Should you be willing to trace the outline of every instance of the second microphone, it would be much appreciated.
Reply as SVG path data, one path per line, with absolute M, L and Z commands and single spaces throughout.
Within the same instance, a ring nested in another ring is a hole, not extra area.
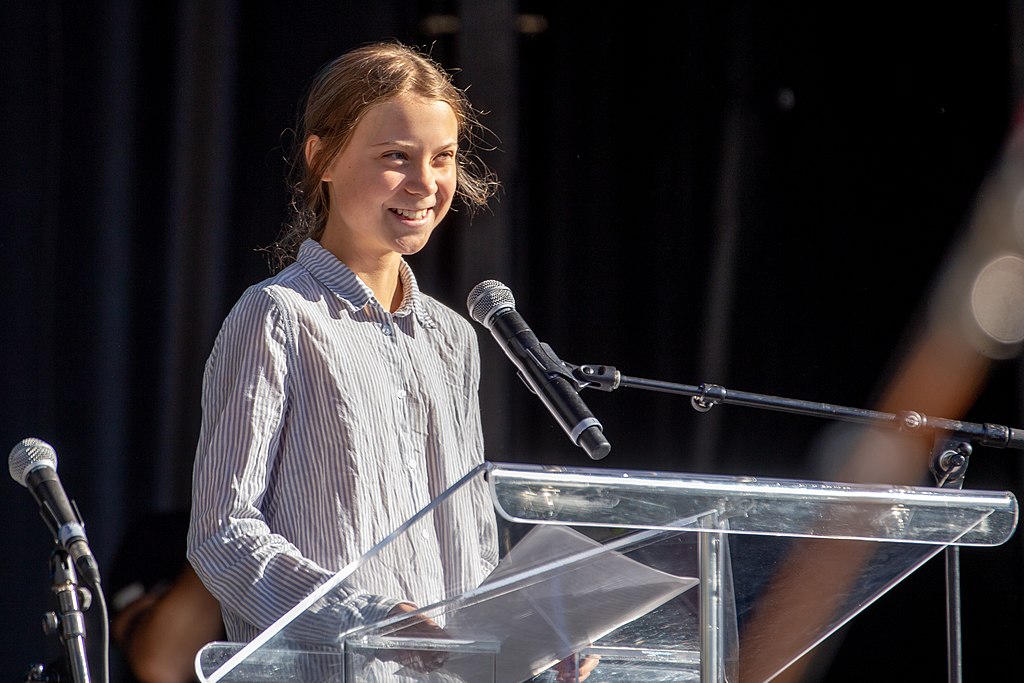
M 575 445 L 579 445 L 594 460 L 602 459 L 610 452 L 611 446 L 603 433 L 601 424 L 594 416 L 580 397 L 567 369 L 548 345 L 540 342 L 515 308 L 515 301 L 509 288 L 496 280 L 486 280 L 473 288 L 467 299 L 469 314 L 472 319 L 488 328 L 506 354 L 516 366 L 520 375 L 532 392 L 539 397 Z

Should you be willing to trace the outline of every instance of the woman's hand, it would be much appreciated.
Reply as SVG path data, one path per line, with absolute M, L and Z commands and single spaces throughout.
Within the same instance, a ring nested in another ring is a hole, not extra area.
M 425 672 L 438 669 L 445 663 L 447 656 L 445 652 L 425 650 L 406 650 L 396 649 L 391 651 L 386 651 L 378 656 L 382 658 L 390 659 L 418 672 Z M 448 638 L 447 633 L 434 621 L 422 615 L 411 615 L 390 635 L 405 638 L 420 638 L 429 639 Z M 389 618 L 411 613 L 418 609 L 415 605 L 408 603 L 399 603 L 389 612 Z
M 600 657 L 593 655 L 588 655 L 579 659 L 579 667 L 577 672 L 576 661 L 576 656 L 572 656 L 562 660 L 556 664 L 553 668 L 557 675 L 556 678 L 557 683 L 581 683 L 586 680 L 599 663 Z

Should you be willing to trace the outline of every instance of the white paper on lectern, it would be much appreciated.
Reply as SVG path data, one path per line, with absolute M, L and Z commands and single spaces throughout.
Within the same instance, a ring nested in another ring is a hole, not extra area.
M 452 637 L 500 643 L 494 679 L 496 683 L 519 683 L 545 670 L 618 628 L 640 617 L 697 584 L 698 578 L 674 576 L 631 559 L 568 527 L 541 525 L 531 530 L 506 556 L 482 585 L 486 586 L 531 568 L 551 565 L 521 587 L 461 609 L 449 617 L 444 630 Z M 466 681 L 490 680 L 492 663 L 479 658 L 455 656 L 446 665 L 444 670 Z M 573 562 L 554 561 L 571 555 L 586 558 Z

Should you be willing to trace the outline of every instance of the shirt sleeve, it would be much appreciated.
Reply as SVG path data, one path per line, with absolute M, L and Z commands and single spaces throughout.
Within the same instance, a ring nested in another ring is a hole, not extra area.
M 261 511 L 261 503 L 272 482 L 274 466 L 289 408 L 288 371 L 295 350 L 288 316 L 267 290 L 256 287 L 246 291 L 224 321 L 205 368 L 202 397 L 202 426 L 194 464 L 192 509 L 188 539 L 188 556 L 198 575 L 222 604 L 229 638 L 245 630 L 243 623 L 264 631 L 334 574 L 303 556 L 291 542 L 270 528 Z M 288 629 L 291 637 L 315 643 L 332 643 L 351 626 L 384 618 L 399 601 L 362 592 L 342 583 L 341 587 L 305 611 Z

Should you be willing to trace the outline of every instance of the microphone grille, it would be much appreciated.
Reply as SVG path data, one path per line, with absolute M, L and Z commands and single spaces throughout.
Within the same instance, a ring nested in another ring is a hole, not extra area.
M 515 309 L 515 301 L 510 289 L 501 282 L 494 280 L 487 280 L 478 284 L 472 289 L 467 298 L 467 305 L 470 317 L 475 321 L 486 326 L 493 315 L 500 310 L 510 308 Z
M 56 470 L 57 462 L 56 452 L 50 444 L 38 438 L 26 438 L 14 446 L 9 456 L 9 470 L 12 478 L 23 486 L 27 486 L 27 477 L 30 471 L 39 467 L 48 466 Z

